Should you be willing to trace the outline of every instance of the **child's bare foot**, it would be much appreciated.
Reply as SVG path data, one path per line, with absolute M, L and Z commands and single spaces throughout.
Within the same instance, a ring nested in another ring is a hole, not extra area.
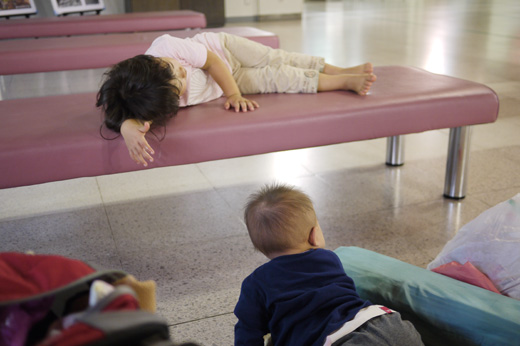
M 374 70 L 373 71 L 373 67 L 372 63 L 368 62 L 367 63 L 360 65 L 343 69 L 341 74 L 372 74 Z
M 360 95 L 366 95 L 370 89 L 372 85 L 376 80 L 376 76 L 370 73 L 358 74 L 344 74 L 332 75 L 320 73 L 318 81 L 318 91 L 324 91 L 341 90 L 352 91 Z
M 347 74 L 343 75 L 345 79 L 344 78 L 345 86 L 345 90 L 351 91 L 355 92 L 360 95 L 366 95 L 370 89 L 372 85 L 376 80 L 376 76 L 373 74 L 366 73 L 364 74 Z

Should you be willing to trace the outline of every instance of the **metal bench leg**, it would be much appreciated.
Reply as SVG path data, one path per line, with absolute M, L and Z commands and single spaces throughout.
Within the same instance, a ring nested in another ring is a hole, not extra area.
M 396 136 L 388 137 L 387 140 L 386 164 L 390 166 L 400 166 L 404 164 L 404 136 L 400 135 Z
M 465 197 L 469 156 L 471 127 L 469 126 L 462 126 L 464 127 L 450 128 L 448 154 L 446 168 L 444 195 L 446 197 L 456 199 L 461 199 Z

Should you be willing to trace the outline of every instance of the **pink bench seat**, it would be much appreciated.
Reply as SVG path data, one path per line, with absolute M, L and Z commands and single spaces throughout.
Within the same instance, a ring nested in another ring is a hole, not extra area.
M 147 168 L 186 164 L 286 150 L 402 135 L 450 127 L 456 136 L 470 125 L 495 122 L 498 111 L 498 98 L 492 90 L 481 84 L 428 72 L 417 68 L 394 66 L 383 66 L 375 69 L 378 79 L 368 96 L 364 97 L 348 92 L 329 92 L 314 94 L 274 94 L 250 95 L 262 105 L 257 111 L 245 114 L 238 114 L 223 109 L 223 99 L 183 109 L 167 126 L 166 136 L 161 142 L 149 135 L 149 141 L 156 152 L 154 162 Z M 0 112 L 3 118 L 0 130 L 0 156 L 1 168 L 0 188 L 20 186 L 81 177 L 96 176 L 144 169 L 130 159 L 123 139 L 105 140 L 100 137 L 99 130 L 102 116 L 95 106 L 95 93 L 0 101 Z M 454 192 L 445 193 L 448 197 L 464 198 L 464 182 L 458 171 L 467 169 L 464 164 L 467 160 L 458 161 L 467 150 L 460 150 L 461 140 L 450 140 L 450 150 L 457 152 L 456 158 L 448 159 L 448 166 L 455 166 L 456 179 L 452 178 L 453 170 L 447 171 L 446 182 L 451 186 L 456 184 Z
M 199 12 L 188 10 L 179 10 L 177 11 L 145 12 L 141 12 L 107 15 L 96 15 L 76 16 L 33 18 L 16 19 L 0 22 L 0 39 L 31 38 L 62 36 L 71 36 L 96 34 L 142 32 L 150 31 L 171 30 L 194 28 L 205 28 L 207 24 L 205 15 Z
M 32 39 L 9 40 L 0 42 L 0 75 L 84 69 L 109 67 L 123 60 L 145 52 L 149 47 L 154 39 L 165 33 L 182 38 L 191 37 L 200 32 L 206 31 L 225 32 L 249 38 L 274 48 L 279 48 L 279 40 L 277 36 L 270 32 L 250 27 L 231 27 L 221 28 L 146 32 L 119 34 L 97 35 Z

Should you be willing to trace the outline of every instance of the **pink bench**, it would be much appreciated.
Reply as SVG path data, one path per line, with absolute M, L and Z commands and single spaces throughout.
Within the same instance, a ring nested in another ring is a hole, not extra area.
M 99 15 L 77 16 L 34 18 L 6 20 L 0 22 L 0 39 L 30 38 L 41 37 L 66 36 L 98 34 L 115 33 L 123 33 L 153 31 L 186 29 L 191 28 L 205 28 L 207 24 L 205 15 L 203 13 L 187 10 L 181 10 L 177 11 L 145 12 L 128 13 L 111 15 Z
M 387 164 L 402 164 L 400 135 L 446 128 L 451 128 L 444 195 L 448 197 L 464 198 L 470 125 L 495 122 L 498 111 L 498 98 L 492 90 L 481 84 L 441 75 L 410 67 L 385 66 L 374 69 L 378 79 L 368 96 L 364 97 L 348 92 L 330 92 L 315 94 L 267 94 L 250 96 L 262 105 L 253 113 L 241 114 L 223 110 L 223 99 L 183 109 L 167 126 L 167 136 L 160 142 L 152 136 L 147 137 L 156 151 L 155 160 L 149 167 L 178 165 L 287 150 L 378 138 L 388 137 Z M 1 169 L 0 188 L 20 186 L 81 177 L 95 176 L 143 169 L 130 159 L 123 139 L 105 140 L 100 137 L 99 130 L 102 117 L 99 110 L 95 108 L 95 93 L 0 101 L 0 112 L 3 116 L 0 132 L 0 155 Z
M 224 28 L 144 32 L 120 34 L 80 36 L 30 39 L 0 41 L 0 75 L 84 69 L 108 67 L 120 61 L 145 52 L 155 38 L 166 33 L 182 38 L 193 36 L 199 32 L 206 31 L 226 32 L 246 37 L 275 48 L 279 48 L 279 40 L 277 36 L 270 32 L 250 27 L 231 27 Z

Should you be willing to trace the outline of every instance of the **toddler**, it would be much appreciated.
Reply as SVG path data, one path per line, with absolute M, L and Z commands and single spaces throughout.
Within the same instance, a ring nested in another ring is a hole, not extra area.
M 325 241 L 311 201 L 308 196 L 296 189 L 285 185 L 270 185 L 250 197 L 245 210 L 245 221 L 253 246 L 271 260 L 258 268 L 243 281 L 240 296 L 234 311 L 238 321 L 235 327 L 235 345 L 264 345 L 263 336 L 270 333 L 272 345 L 320 345 L 386 345 L 407 346 L 423 345 L 421 338 L 410 322 L 402 320 L 399 313 L 359 298 L 353 280 L 347 276 L 339 259 L 334 252 L 324 249 Z

